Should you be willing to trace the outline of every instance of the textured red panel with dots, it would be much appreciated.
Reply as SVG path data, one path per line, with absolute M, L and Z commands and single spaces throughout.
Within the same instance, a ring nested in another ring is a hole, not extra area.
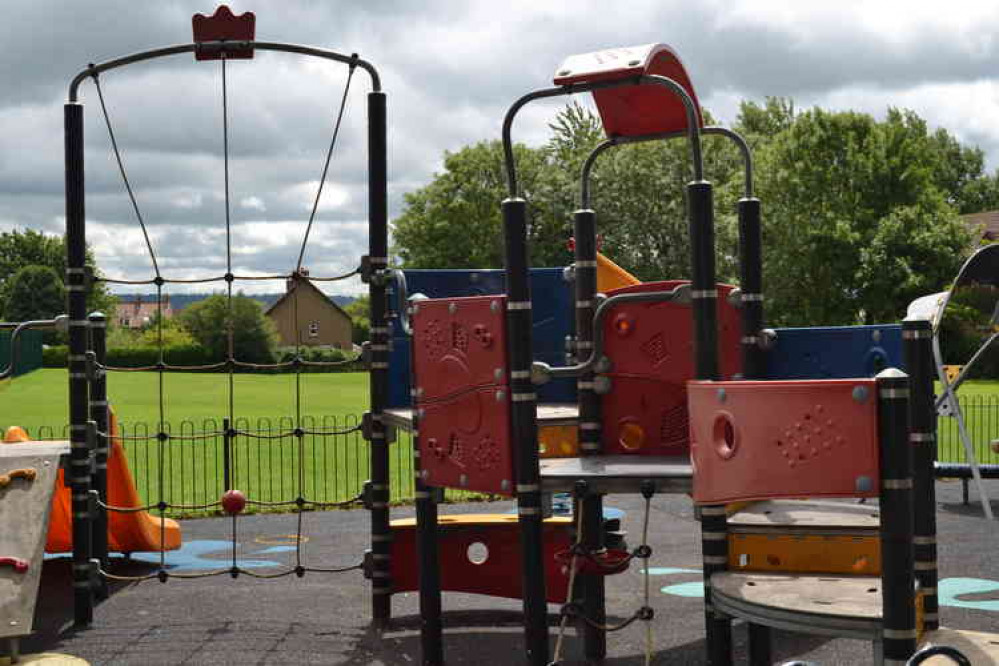
M 425 300 L 415 304 L 412 321 L 415 348 L 413 385 L 419 417 L 419 448 L 423 478 L 428 485 L 511 495 L 514 487 L 514 461 L 510 433 L 510 406 L 504 312 L 506 301 L 503 295 Z
M 692 315 L 690 306 L 668 302 L 623 304 L 615 307 L 604 320 L 605 355 L 611 360 L 611 369 L 606 375 L 611 381 L 610 392 L 602 397 L 603 451 L 610 454 L 679 455 L 689 451 L 686 383 L 694 377 Z M 741 372 L 740 333 L 741 327 L 738 309 L 727 300 L 733 286 L 718 285 L 717 311 L 718 315 L 720 367 L 723 380 Z M 667 281 L 643 284 L 612 291 L 607 295 L 655 291 L 669 291 L 687 281 Z
M 722 503 L 732 501 L 803 497 L 843 497 L 878 496 L 880 485 L 876 382 L 872 379 L 844 380 L 754 381 L 742 382 L 689 382 L 688 387 L 692 463 L 694 470 L 694 500 L 700 503 Z

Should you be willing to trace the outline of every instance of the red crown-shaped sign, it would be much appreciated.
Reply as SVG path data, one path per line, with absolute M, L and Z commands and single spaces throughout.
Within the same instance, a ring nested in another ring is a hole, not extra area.
M 194 43 L 217 42 L 242 42 L 253 41 L 255 37 L 255 14 L 251 11 L 235 16 L 227 5 L 220 5 L 211 17 L 196 13 L 192 18 Z M 253 50 L 249 48 L 228 48 L 224 46 L 219 48 L 195 50 L 196 60 L 211 60 L 220 59 L 224 56 L 228 59 L 238 58 L 243 59 L 253 58 Z

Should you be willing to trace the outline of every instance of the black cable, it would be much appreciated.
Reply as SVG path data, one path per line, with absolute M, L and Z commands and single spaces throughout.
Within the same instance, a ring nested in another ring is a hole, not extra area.
M 160 272 L 157 261 L 145 223 L 129 180 L 127 175 L 108 113 L 98 75 L 94 73 L 93 77 L 103 116 L 110 140 L 120 173 L 147 246 L 156 276 L 160 278 Z
M 297 263 L 296 272 L 301 272 L 305 252 L 315 217 L 317 212 L 331 159 L 337 140 L 345 110 L 351 81 L 356 68 L 356 61 L 350 64 L 347 79 L 345 85 L 330 144 L 326 156 L 321 178 L 317 190 L 302 243 Z M 357 53 L 351 56 L 356 59 Z

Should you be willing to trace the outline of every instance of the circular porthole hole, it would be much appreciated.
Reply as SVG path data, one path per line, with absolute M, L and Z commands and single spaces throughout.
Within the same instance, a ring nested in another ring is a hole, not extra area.
M 736 430 L 733 423 L 733 418 L 728 412 L 721 412 L 716 415 L 713 426 L 712 431 L 715 449 L 719 456 L 725 459 L 731 458 L 736 452 L 738 445 L 738 440 Z
M 468 546 L 466 553 L 469 562 L 476 565 L 482 565 L 488 560 L 489 554 L 489 549 L 483 542 L 474 542 Z

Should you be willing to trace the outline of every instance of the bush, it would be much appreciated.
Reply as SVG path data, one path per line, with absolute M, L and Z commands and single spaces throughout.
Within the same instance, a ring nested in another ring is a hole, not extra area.
M 178 316 L 178 323 L 183 326 L 198 344 L 211 351 L 216 358 L 224 358 L 228 348 L 228 331 L 231 323 L 233 334 L 234 357 L 240 361 L 265 364 L 273 362 L 273 350 L 277 342 L 277 333 L 273 322 L 264 315 L 261 305 L 251 298 L 241 295 L 233 296 L 230 303 L 225 295 L 215 294 L 184 309 Z
M 945 363 L 960 365 L 966 364 L 991 333 L 990 320 L 999 294 L 999 290 L 994 287 L 981 285 L 960 288 L 955 292 L 947 308 L 945 317 L 941 325 L 941 347 Z M 970 379 L 999 379 L 999 354 L 993 349 L 984 354 L 982 358 L 977 362 L 969 375 Z
M 304 361 L 311 362 L 334 363 L 341 362 L 356 358 L 354 354 L 340 349 L 327 347 L 302 347 L 301 356 Z M 366 369 L 359 358 L 353 362 L 331 367 L 315 366 L 303 366 L 302 371 L 308 373 L 331 372 L 353 372 Z M 282 347 L 277 350 L 278 363 L 286 363 L 294 360 L 296 353 L 296 347 Z M 294 366 L 278 370 L 282 372 L 295 372 Z
M 65 345 L 56 345 L 43 348 L 43 352 L 42 367 L 47 368 L 62 368 L 64 369 L 68 367 L 68 347 Z
M 108 349 L 106 364 L 109 366 L 135 368 L 155 365 L 159 360 L 159 349 L 154 346 L 133 346 Z M 207 365 L 222 360 L 211 357 L 207 350 L 196 344 L 168 346 L 164 348 L 164 359 L 167 364 L 182 366 Z M 43 365 L 47 368 L 67 368 L 68 347 L 64 345 L 47 347 L 43 352 Z
M 158 347 L 149 345 L 112 348 L 108 350 L 107 366 L 131 368 L 153 366 L 159 361 Z M 195 366 L 215 364 L 223 360 L 197 344 L 167 346 L 163 349 L 166 364 L 178 366 Z M 352 353 L 335 348 L 302 347 L 302 359 L 311 362 L 341 362 L 355 358 Z M 46 347 L 43 352 L 43 368 L 67 368 L 68 347 L 64 345 Z M 310 373 L 335 372 L 354 372 L 366 369 L 362 361 L 358 359 L 353 362 L 331 367 L 304 366 L 301 372 Z M 295 357 L 296 351 L 295 347 L 283 347 L 278 350 L 278 362 L 284 363 L 292 361 Z M 295 373 L 295 367 L 287 367 L 271 370 L 260 371 L 240 368 L 236 372 Z M 216 372 L 226 372 L 227 368 L 223 367 Z

